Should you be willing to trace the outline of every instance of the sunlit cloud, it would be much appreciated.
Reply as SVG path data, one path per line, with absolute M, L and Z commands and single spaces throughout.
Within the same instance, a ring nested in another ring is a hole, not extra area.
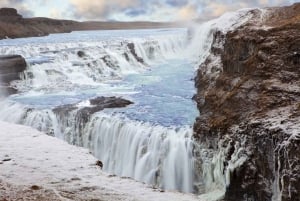
M 134 6 L 139 2 L 135 0 L 108 0 L 110 1 L 104 0 L 88 0 L 90 1 L 82 0 L 70 0 L 70 4 L 72 7 L 74 12 L 74 16 L 80 19 L 100 19 L 104 20 L 105 19 L 112 13 L 119 12 L 123 12 L 127 9 Z
M 300 0 L 255 0 L 251 1 L 247 0 L 239 0 L 235 1 L 229 0 L 0 0 L 0 7 L 14 7 L 18 9 L 21 14 L 27 17 L 30 16 L 35 16 L 81 20 L 107 20 L 130 21 L 181 21 L 195 19 L 195 18 L 205 20 L 220 16 L 226 12 L 243 8 L 264 7 L 271 6 L 288 5 L 296 2 Z
M 178 17 L 180 17 L 176 20 L 191 20 L 197 18 L 199 15 L 197 11 L 197 8 L 195 6 L 189 5 L 187 6 L 185 6 L 179 9 L 178 13 Z

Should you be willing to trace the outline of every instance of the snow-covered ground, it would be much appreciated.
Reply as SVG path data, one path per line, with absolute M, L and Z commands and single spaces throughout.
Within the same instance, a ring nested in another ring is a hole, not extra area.
M 159 190 L 127 178 L 120 178 L 113 175 L 109 175 L 101 171 L 100 167 L 96 165 L 97 159 L 92 156 L 88 150 L 70 145 L 56 138 L 48 136 L 29 127 L 2 122 L 0 124 L 0 200 L 15 200 L 19 199 L 24 200 L 103 200 L 107 201 L 112 200 L 141 200 L 145 201 L 149 200 L 162 201 L 188 201 L 199 200 L 196 195 L 173 192 L 162 192 Z

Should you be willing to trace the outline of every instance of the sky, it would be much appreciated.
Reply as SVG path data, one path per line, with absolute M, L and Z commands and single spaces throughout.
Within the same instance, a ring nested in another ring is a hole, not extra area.
M 61 19 L 69 19 L 81 21 L 92 20 L 115 21 L 184 21 L 194 19 L 200 19 L 204 20 L 214 18 L 219 16 L 226 12 L 236 10 L 243 8 L 279 6 L 284 5 L 289 5 L 296 2 L 300 2 L 300 0 L 216 0 L 0 0 L 0 7 L 15 7 L 24 17 L 47 17 Z

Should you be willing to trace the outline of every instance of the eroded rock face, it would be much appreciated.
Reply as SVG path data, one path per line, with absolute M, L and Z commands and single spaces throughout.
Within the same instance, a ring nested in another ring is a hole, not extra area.
M 199 69 L 196 79 L 197 94 L 195 98 L 201 114 L 197 119 L 194 127 L 195 133 L 194 137 L 209 149 L 217 153 L 221 146 L 228 147 L 225 152 L 224 172 L 229 169 L 229 163 L 238 152 L 246 158 L 243 163 L 230 172 L 230 181 L 226 181 L 228 185 L 226 192 L 225 200 L 300 200 L 300 71 L 300 33 L 300 3 L 289 7 L 269 9 L 265 20 L 261 25 L 249 22 L 235 30 L 224 34 L 219 32 L 215 33 L 211 54 Z M 213 77 L 206 73 L 207 66 L 215 64 L 211 61 L 213 57 L 221 58 L 222 71 Z M 224 49 L 214 49 L 215 44 L 222 42 Z M 223 141 L 222 145 L 217 143 Z

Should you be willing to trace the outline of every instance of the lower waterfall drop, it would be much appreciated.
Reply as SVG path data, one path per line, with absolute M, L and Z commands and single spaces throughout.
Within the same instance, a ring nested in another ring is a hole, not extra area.
M 104 170 L 116 174 L 120 176 L 131 177 L 137 180 L 152 184 L 161 188 L 171 190 L 179 190 L 185 192 L 193 192 L 194 164 L 193 152 L 192 129 L 188 128 L 173 129 L 160 126 L 152 126 L 146 123 L 136 122 L 111 116 L 103 113 L 98 113 L 86 126 L 83 138 L 83 143 L 85 147 L 89 147 L 97 158 L 99 158 L 104 163 Z

